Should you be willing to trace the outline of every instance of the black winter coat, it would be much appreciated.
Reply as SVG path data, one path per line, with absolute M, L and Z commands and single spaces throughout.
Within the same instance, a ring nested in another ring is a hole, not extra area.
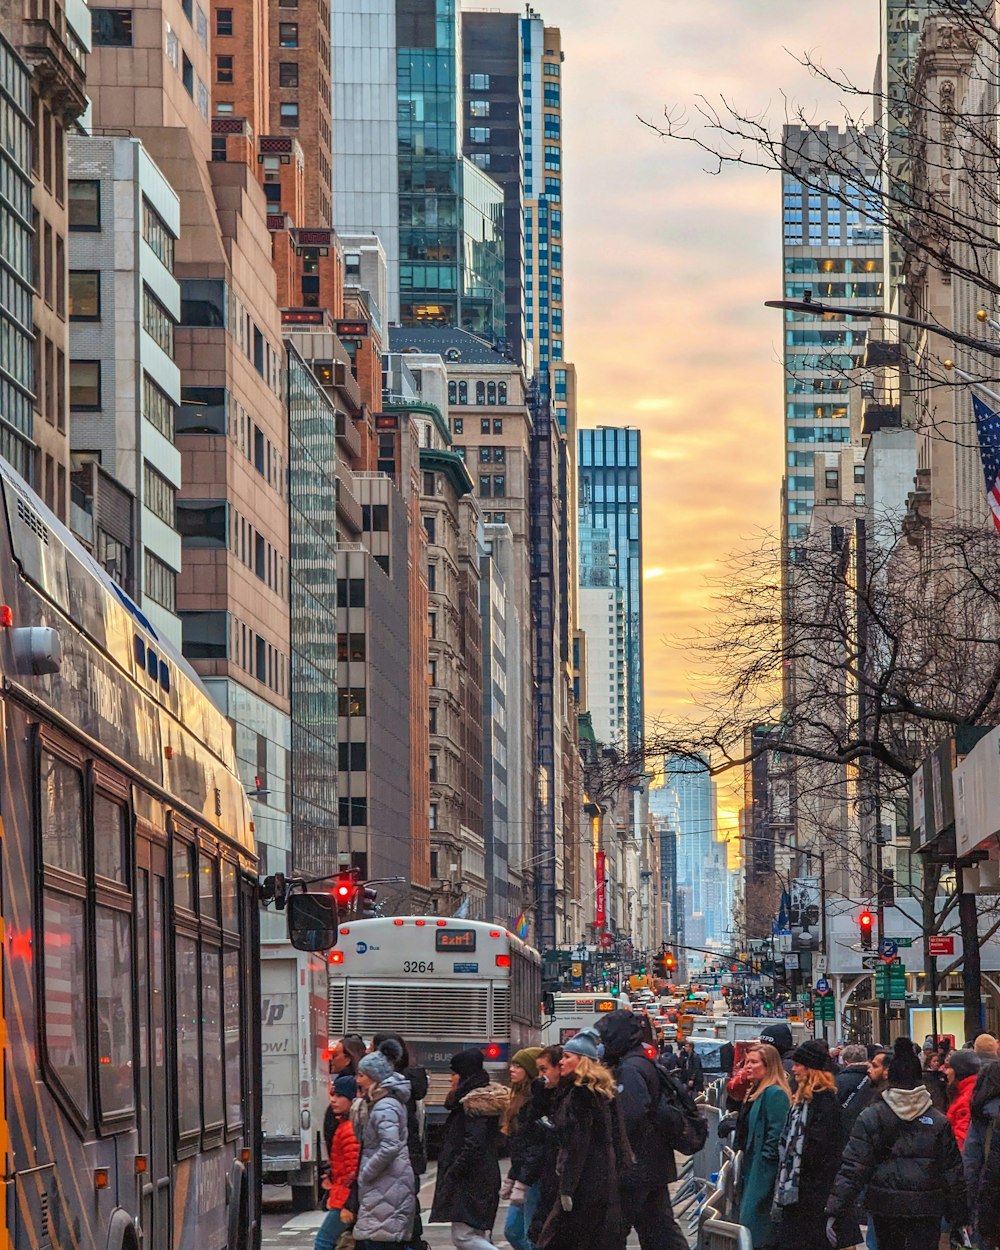
M 527 1186 L 535 1185 L 541 1176 L 544 1163 L 546 1139 L 546 1131 L 539 1121 L 548 1114 L 550 1102 L 544 1080 L 538 1078 L 531 1083 L 530 1096 L 513 1118 L 508 1128 L 508 1147 L 510 1160 L 509 1177 Z
M 536 1245 L 542 1250 L 624 1250 L 625 1236 L 618 1179 L 623 1163 L 630 1159 L 627 1140 L 614 1102 L 588 1087 L 574 1083 L 559 1101 L 554 1118 L 558 1144 L 556 1163 L 559 1191 L 545 1217 Z M 564 1195 L 572 1199 L 572 1211 L 564 1211 L 561 1200 Z
M 615 1064 L 613 1071 L 618 1084 L 618 1099 L 629 1143 L 636 1161 L 621 1174 L 622 1188 L 638 1189 L 664 1187 L 677 1179 L 676 1162 L 673 1149 L 666 1149 L 652 1122 L 652 1112 L 660 1095 L 660 1080 L 654 1064 L 646 1056 L 642 1046 L 636 1046 Z
M 419 1114 L 417 1103 L 425 1099 L 429 1088 L 428 1078 L 425 1069 L 421 1067 L 407 1067 L 402 1074 L 410 1083 L 410 1098 L 406 1105 L 408 1133 L 407 1141 L 409 1157 L 416 1178 L 426 1171 L 427 1163 L 426 1144 L 421 1135 Z
M 988 1155 L 980 1175 L 979 1196 L 977 1211 L 977 1229 L 982 1245 L 994 1247 L 1000 1245 L 1000 1120 L 995 1125 Z
M 501 1133 L 500 1122 L 509 1094 L 508 1088 L 492 1083 L 484 1075 L 464 1081 L 446 1100 L 449 1111 L 444 1128 L 438 1160 L 438 1170 L 431 1215 L 432 1222 L 463 1223 L 477 1230 L 491 1230 L 497 1213 L 501 1181 L 498 1152 Z
M 836 1176 L 847 1137 L 843 1124 L 843 1113 L 836 1094 L 831 1090 L 821 1090 L 816 1092 L 811 1100 L 806 1118 L 799 1184 L 799 1201 L 783 1209 L 777 1229 L 777 1245 L 780 1250 L 829 1250 L 825 1229 L 826 1217 L 824 1208 Z M 856 1246 L 861 1240 L 860 1229 L 852 1214 L 838 1221 L 838 1247 Z
M 704 1073 L 702 1061 L 696 1052 L 689 1053 L 682 1049 L 680 1056 L 680 1066 L 679 1077 L 689 1088 L 692 1093 L 701 1092 L 704 1088 Z
M 849 1065 L 836 1075 L 836 1087 L 837 1097 L 843 1112 L 844 1125 L 848 1137 L 860 1112 L 870 1103 L 872 1089 L 867 1070 L 867 1063 Z
M 890 1219 L 945 1218 L 955 1227 L 967 1222 L 966 1193 L 961 1156 L 948 1118 L 930 1105 L 928 1092 L 921 1086 L 910 1091 L 891 1087 L 884 1096 L 865 1109 L 856 1121 L 826 1207 L 827 1215 L 843 1216 L 853 1208 L 862 1190 L 867 1189 L 864 1206 L 871 1215 Z
M 559 1198 L 559 1179 L 556 1169 L 559 1147 L 559 1138 L 555 1123 L 558 1118 L 559 1104 L 568 1094 L 574 1083 L 571 1077 L 562 1077 L 554 1088 L 546 1086 L 540 1095 L 540 1103 L 544 1114 L 537 1123 L 541 1137 L 540 1174 L 538 1179 L 539 1197 L 534 1217 L 527 1234 L 533 1245 L 537 1246 L 546 1220 Z

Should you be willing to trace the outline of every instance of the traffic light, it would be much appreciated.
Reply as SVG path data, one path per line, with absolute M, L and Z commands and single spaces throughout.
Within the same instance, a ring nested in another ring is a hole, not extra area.
M 377 916 L 376 904 L 378 892 L 375 888 L 369 886 L 365 886 L 361 888 L 360 907 L 360 918 L 373 918 Z
M 334 884 L 332 892 L 342 919 L 346 917 L 349 912 L 357 890 L 357 886 L 353 871 L 339 874 Z
M 676 959 L 672 951 L 667 951 L 664 956 L 664 964 L 667 972 L 672 973 L 676 968 Z
M 861 911 L 858 918 L 860 937 L 861 948 L 868 950 L 872 949 L 872 936 L 874 919 L 871 912 L 866 908 Z

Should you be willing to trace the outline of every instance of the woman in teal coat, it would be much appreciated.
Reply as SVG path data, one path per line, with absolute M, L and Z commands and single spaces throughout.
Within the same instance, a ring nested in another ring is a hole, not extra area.
M 765 1250 L 775 1245 L 777 1237 L 771 1214 L 778 1168 L 780 1137 L 790 1106 L 790 1090 L 779 1053 L 772 1045 L 763 1044 L 748 1053 L 743 1070 L 753 1084 L 749 1096 L 742 1165 L 739 1222 L 750 1230 L 754 1250 Z

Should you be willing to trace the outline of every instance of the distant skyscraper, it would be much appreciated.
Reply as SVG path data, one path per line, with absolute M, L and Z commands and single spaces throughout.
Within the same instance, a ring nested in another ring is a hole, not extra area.
M 687 915 L 700 917 L 699 924 L 703 924 L 706 937 L 713 938 L 717 936 L 715 927 L 721 920 L 713 908 L 714 896 L 707 888 L 706 868 L 714 861 L 714 848 L 716 844 L 716 786 L 708 770 L 708 760 L 701 761 L 670 755 L 664 762 L 665 782 L 665 796 L 657 802 L 658 809 L 673 807 L 675 827 L 677 832 L 677 878 L 680 886 L 690 890 L 690 910 Z
M 580 586 L 612 584 L 623 592 L 625 624 L 626 710 L 628 746 L 640 749 L 644 738 L 642 552 L 641 440 L 638 429 L 603 427 L 578 431 L 579 456 Z M 602 582 L 603 547 L 597 547 L 592 530 L 608 532 L 608 580 Z
M 822 192 L 810 184 L 821 181 L 815 172 L 833 152 L 844 167 L 865 168 L 865 144 L 859 144 L 857 134 L 830 126 L 815 130 L 786 125 L 783 138 L 788 165 L 803 172 L 783 174 L 783 294 L 785 299 L 801 299 L 810 291 L 813 299 L 850 311 L 853 306 L 881 307 L 884 293 L 883 241 L 871 188 L 876 174 L 874 168 L 853 187 L 845 177 L 830 176 Z M 785 313 L 785 424 L 786 460 L 784 534 L 788 548 L 804 540 L 815 503 L 853 498 L 839 478 L 848 468 L 838 454 L 859 435 L 860 413 L 852 420 L 850 394 L 859 392 L 850 372 L 863 361 L 870 323 L 860 319 L 827 323 L 807 314 Z M 857 494 L 864 503 L 864 466 L 857 471 Z

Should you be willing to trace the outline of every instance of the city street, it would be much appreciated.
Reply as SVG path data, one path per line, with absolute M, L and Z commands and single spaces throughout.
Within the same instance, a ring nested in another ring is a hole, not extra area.
M 263 1221 L 263 1250 L 311 1250 L 323 1215 L 322 1211 L 292 1214 L 288 1208 L 278 1209 L 282 1205 L 269 1198 L 269 1194 L 278 1195 L 280 1191 L 265 1191 L 265 1213 Z M 448 1225 L 431 1225 L 425 1228 L 425 1239 L 434 1250 L 444 1250 L 452 1244 Z M 426 1212 L 430 1208 L 437 1165 L 432 1162 L 423 1180 L 421 1191 L 421 1209 Z M 502 1203 L 494 1229 L 494 1240 L 498 1246 L 508 1246 L 501 1235 L 507 1205 Z M 628 1242 L 629 1250 L 639 1246 L 634 1233 Z

